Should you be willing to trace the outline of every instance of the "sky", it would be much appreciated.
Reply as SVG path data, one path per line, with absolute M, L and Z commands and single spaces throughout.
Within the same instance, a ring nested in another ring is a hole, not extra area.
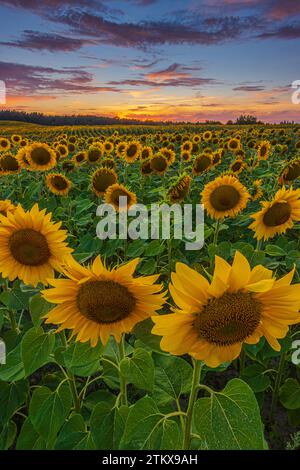
M 3 108 L 42 112 L 48 114 L 82 114 L 156 120 L 191 121 L 219 120 L 225 122 L 242 114 L 252 114 L 267 122 L 280 122 L 284 120 L 300 121 L 300 106 L 292 103 L 292 83 L 300 78 L 300 0 L 81 0 L 0 0 L 0 79 L 6 83 L 7 101 Z

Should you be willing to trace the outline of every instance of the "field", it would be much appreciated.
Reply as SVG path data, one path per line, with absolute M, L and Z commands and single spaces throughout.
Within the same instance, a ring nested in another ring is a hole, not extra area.
M 0 122 L 0 174 L 1 178 L 0 223 L 0 336 L 7 352 L 0 366 L 0 449 L 174 449 L 300 449 L 300 240 L 300 125 L 209 126 L 46 127 L 12 122 Z M 204 246 L 197 250 L 186 250 L 187 238 L 162 238 L 126 239 L 118 237 L 102 240 L 97 235 L 97 206 L 110 203 L 120 215 L 119 196 L 124 196 L 128 209 L 138 203 L 149 209 L 151 204 L 204 205 Z

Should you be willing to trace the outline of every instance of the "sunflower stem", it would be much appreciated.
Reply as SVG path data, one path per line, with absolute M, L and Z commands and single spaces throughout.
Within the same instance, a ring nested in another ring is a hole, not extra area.
M 79 412 L 81 408 L 81 403 L 77 390 L 76 384 L 76 380 L 74 374 L 67 370 L 67 376 L 69 385 L 73 400 L 74 408 L 74 412 Z M 67 341 L 65 333 L 65 331 L 64 330 L 59 333 L 63 347 L 66 349 L 67 347 Z
M 218 241 L 218 237 L 220 228 L 220 219 L 218 219 L 216 223 L 214 235 L 213 241 L 213 245 L 216 246 L 217 246 Z
M 12 330 L 18 335 L 20 332 L 20 331 L 17 324 L 15 313 L 14 311 L 8 311 L 10 321 Z
M 260 251 L 262 246 L 262 239 L 258 240 L 257 239 L 257 243 L 255 251 Z
M 284 370 L 287 353 L 286 352 L 282 352 L 280 358 L 280 360 L 278 370 L 275 381 L 274 389 L 273 393 L 271 406 L 270 413 L 270 419 L 273 420 L 273 418 L 277 405 L 279 393 L 280 386 L 282 381 L 282 378 Z
M 122 374 L 119 367 L 120 390 L 121 396 L 121 405 L 125 405 L 126 406 L 128 405 L 127 394 L 127 386 L 126 379 Z M 125 357 L 125 336 L 123 333 L 122 336 L 120 343 L 118 344 L 119 348 L 119 361 L 120 359 L 119 365 L 121 362 Z
M 201 376 L 202 365 L 201 361 L 194 360 L 194 364 L 192 384 L 186 416 L 185 423 L 184 437 L 183 446 L 183 450 L 189 450 L 190 448 L 191 436 L 192 424 L 193 412 L 195 403 L 198 393 L 198 388 Z

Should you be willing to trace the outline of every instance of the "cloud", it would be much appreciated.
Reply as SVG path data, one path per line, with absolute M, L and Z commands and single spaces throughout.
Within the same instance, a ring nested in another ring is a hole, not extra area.
M 22 95 L 26 94 L 33 95 L 44 95 L 63 92 L 82 94 L 104 92 L 121 92 L 123 91 L 114 87 L 104 86 L 98 86 L 93 84 L 93 76 L 84 70 L 80 69 L 74 69 L 70 68 L 58 69 L 50 67 L 34 66 L 22 64 L 5 62 L 0 62 L 0 77 L 5 81 L 8 93 L 13 94 Z
M 47 50 L 51 52 L 70 52 L 75 51 L 87 45 L 95 44 L 95 41 L 90 39 L 66 37 L 58 34 L 46 33 L 42 33 L 30 30 L 25 30 L 21 39 L 14 41 L 0 42 L 0 45 L 2 45 L 24 49 L 35 50 Z
M 164 69 L 155 72 L 151 72 L 145 75 L 146 79 L 153 80 L 159 82 L 163 82 L 167 80 L 174 79 L 191 79 L 190 71 L 200 70 L 200 67 L 188 67 L 177 63 L 173 63 L 168 67 Z
M 263 33 L 258 36 L 261 39 L 296 39 L 300 38 L 300 22 L 294 22 L 296 23 L 289 24 L 275 28 L 273 30 Z
M 242 85 L 233 88 L 233 91 L 252 92 L 257 92 L 262 91 L 266 88 L 264 86 L 254 85 Z
M 49 14 L 48 19 L 68 26 L 72 32 L 78 34 L 96 38 L 100 43 L 126 47 L 136 47 L 143 48 L 150 46 L 168 44 L 200 44 L 205 45 L 216 44 L 220 44 L 226 41 L 242 37 L 247 30 L 260 27 L 258 18 L 242 18 L 236 17 L 214 18 L 207 19 L 196 25 L 186 24 L 182 21 L 146 21 L 137 23 L 129 22 L 125 23 L 117 22 L 105 19 L 103 16 L 82 10 L 66 9 L 64 11 L 60 11 Z

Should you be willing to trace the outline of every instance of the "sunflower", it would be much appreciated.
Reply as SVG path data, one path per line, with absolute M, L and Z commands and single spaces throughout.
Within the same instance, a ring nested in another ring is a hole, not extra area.
M 110 140 L 106 140 L 103 144 L 100 145 L 103 145 L 104 153 L 106 154 L 110 154 L 112 153 L 114 149 L 114 145 L 113 144 Z
M 192 141 L 193 139 L 193 142 L 198 144 L 199 142 L 200 144 L 201 138 L 199 135 L 194 135 Z
M 170 292 L 177 307 L 172 314 L 160 315 L 151 318 L 155 324 L 151 333 L 162 336 L 161 349 L 176 355 L 189 354 L 197 360 L 201 360 L 210 367 L 217 367 L 222 363 L 231 361 L 238 357 L 241 351 L 243 343 L 250 344 L 256 344 L 264 336 L 272 348 L 279 352 L 281 347 L 277 339 L 285 337 L 288 331 L 288 326 L 300 322 L 299 310 L 300 306 L 300 284 L 290 285 L 294 274 L 294 270 L 279 280 L 274 280 L 272 271 L 258 264 L 252 271 L 247 260 L 238 250 L 231 265 L 216 255 L 214 272 L 211 284 L 200 274 L 182 263 L 176 263 L 176 272 L 172 274 L 172 282 L 170 286 Z
M 206 185 L 202 193 L 202 203 L 210 216 L 215 219 L 221 219 L 225 217 L 234 217 L 240 213 L 246 206 L 250 196 L 246 188 L 239 181 L 234 175 L 222 175 Z
M 203 140 L 205 140 L 207 142 L 211 140 L 212 138 L 212 132 L 210 131 L 205 131 L 203 134 Z
M 188 175 L 183 175 L 178 178 L 178 180 L 169 188 L 168 192 L 168 196 L 172 204 L 173 203 L 178 203 L 183 201 L 188 194 L 190 189 L 190 185 L 192 178 Z
M 26 169 L 28 170 L 30 166 L 28 161 L 26 157 L 26 153 L 27 151 L 26 147 L 23 147 L 22 149 L 21 147 L 15 156 L 21 168 Z
M 69 153 L 68 147 L 66 145 L 58 144 L 55 148 L 55 149 L 58 153 L 59 157 L 67 157 Z
M 253 193 L 251 197 L 253 201 L 255 201 L 259 199 L 263 196 L 263 191 L 261 187 L 263 181 L 258 179 L 253 182 Z
M 240 149 L 240 140 L 236 138 L 232 138 L 228 141 L 227 145 L 228 149 L 234 152 Z
M 0 157 L 0 171 L 2 175 L 14 174 L 19 172 L 21 169 L 19 162 L 15 155 L 9 154 L 11 153 L 6 153 Z
M 46 182 L 47 186 L 51 192 L 57 195 L 64 196 L 68 195 L 68 193 L 72 185 L 71 181 L 65 176 L 63 174 L 57 173 L 49 173 L 46 178 Z
M 165 173 L 169 166 L 167 158 L 162 154 L 159 152 L 151 158 L 150 163 L 151 169 L 156 173 L 161 174 L 161 175 Z
M 11 140 L 13 143 L 18 144 L 19 144 L 22 138 L 20 135 L 12 135 Z
M 97 169 L 92 175 L 92 189 L 94 193 L 98 196 L 104 195 L 109 186 L 116 184 L 118 179 L 116 172 L 112 169 L 103 167 L 104 168 Z
M 290 182 L 295 180 L 300 177 L 300 158 L 296 158 L 287 164 L 282 171 L 279 177 L 279 184 L 289 184 Z
M 169 165 L 170 165 L 175 162 L 176 156 L 175 151 L 170 148 L 164 147 L 158 152 L 163 155 L 167 160 Z
M 46 171 L 52 169 L 56 164 L 56 153 L 48 144 L 44 143 L 34 143 L 27 147 L 26 148 L 26 159 L 30 165 L 29 169 L 32 171 Z
M 230 167 L 230 171 L 236 174 L 238 174 L 242 172 L 245 166 L 245 164 L 242 159 L 236 159 L 235 161 L 231 163 Z
M 146 146 L 142 148 L 140 156 L 141 160 L 145 160 L 152 157 L 153 156 L 153 152 L 152 147 L 148 146 Z
M 218 151 L 213 152 L 212 163 L 215 166 L 221 163 L 222 158 L 223 154 L 223 150 L 221 149 L 216 150 Z
M 126 147 L 126 143 L 124 142 L 120 142 L 116 145 L 115 152 L 117 157 L 122 158 L 123 158 L 123 154 Z
M 104 167 L 108 168 L 113 169 L 116 167 L 116 164 L 114 159 L 109 157 L 104 157 L 106 158 L 103 158 L 101 162 L 101 166 Z
M 72 159 L 76 166 L 78 166 L 85 162 L 87 159 L 87 152 L 83 151 L 81 151 L 73 155 Z
M 264 142 L 260 142 L 260 143 L 257 150 L 258 159 L 261 160 L 265 160 L 268 158 L 271 146 L 270 142 L 268 141 L 262 141 Z
M 183 161 L 187 162 L 191 160 L 192 156 L 191 157 L 191 152 L 187 151 L 183 150 L 185 151 L 181 151 L 180 156 Z
M 136 204 L 137 200 L 136 195 L 128 190 L 124 185 L 116 183 L 108 187 L 105 193 L 105 203 L 112 204 L 117 211 L 122 211 L 127 209 L 133 205 Z M 126 207 L 123 207 L 123 200 L 120 201 L 120 198 L 126 198 L 126 203 L 127 201 Z M 121 207 L 120 205 L 121 202 Z
M 76 148 L 75 144 L 69 142 L 67 148 L 68 148 L 68 152 L 70 153 L 74 153 L 76 149 Z
M 99 161 L 103 155 L 102 147 L 101 149 L 99 146 L 100 145 L 93 145 L 89 147 L 87 151 L 87 161 L 90 163 L 94 163 L 92 164 L 99 162 Z
M 251 216 L 255 221 L 248 227 L 255 232 L 254 237 L 259 240 L 262 239 L 266 240 L 275 236 L 275 235 L 285 233 L 287 229 L 292 228 L 295 221 L 300 221 L 300 189 L 295 190 L 291 189 L 287 189 L 283 187 L 282 189 L 278 190 L 271 202 L 266 201 L 262 201 L 261 204 L 264 207 L 259 211 Z
M 137 141 L 132 141 L 128 143 L 125 148 L 123 154 L 124 159 L 129 163 L 131 163 L 138 159 L 139 156 L 141 152 L 142 147 L 140 143 Z
M 49 281 L 53 288 L 42 291 L 42 295 L 47 301 L 58 305 L 45 315 L 46 323 L 60 325 L 58 331 L 70 328 L 77 341 L 84 342 L 90 341 L 92 347 L 96 346 L 99 340 L 105 345 L 111 335 L 119 342 L 123 333 L 131 332 L 136 324 L 155 314 L 164 304 L 164 295 L 161 284 L 154 284 L 159 276 L 134 277 L 134 272 L 140 259 L 133 260 L 126 264 L 111 270 L 107 269 L 102 262 L 99 255 L 94 261 L 91 267 L 87 268 L 80 265 L 73 259 L 69 261 L 64 273 L 68 279 L 53 279 Z
M 204 172 L 208 171 L 211 168 L 212 164 L 212 155 L 208 153 L 204 153 L 197 156 L 196 157 L 193 163 L 193 172 L 195 175 L 199 175 Z
M 5 216 L 6 218 L 8 213 L 14 213 L 16 209 L 16 206 L 8 199 L 4 200 L 0 200 L 0 214 Z
M 141 163 L 140 170 L 141 174 L 145 176 L 148 175 L 152 174 L 153 171 L 151 167 L 151 158 L 150 158 L 143 160 Z
M 24 138 L 22 138 L 19 143 L 19 146 L 22 147 L 26 147 L 28 144 L 28 140 Z
M 8 212 L 7 217 L 0 215 L 0 273 L 11 281 L 18 278 L 26 284 L 30 284 L 35 287 L 39 282 L 47 284 L 47 279 L 54 276 L 54 270 L 60 271 L 62 264 L 72 251 L 64 241 L 68 233 L 64 230 L 60 230 L 61 222 L 55 224 L 51 220 L 51 213 L 46 214 L 46 209 L 40 211 L 36 203 L 30 211 L 26 211 L 19 205 L 13 214 Z
M 188 140 L 186 141 L 182 144 L 180 148 L 181 152 L 185 151 L 190 152 L 191 152 L 193 147 L 193 143 L 190 141 Z
M 0 152 L 7 151 L 11 148 L 11 144 L 9 140 L 7 138 L 1 137 L 0 140 Z

